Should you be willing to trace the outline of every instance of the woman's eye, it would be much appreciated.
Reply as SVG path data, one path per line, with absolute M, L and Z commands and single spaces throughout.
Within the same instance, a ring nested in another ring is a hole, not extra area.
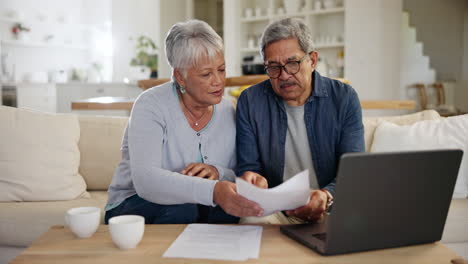
M 206 73 L 201 75 L 204 77 L 208 77 L 210 74 L 210 73 Z

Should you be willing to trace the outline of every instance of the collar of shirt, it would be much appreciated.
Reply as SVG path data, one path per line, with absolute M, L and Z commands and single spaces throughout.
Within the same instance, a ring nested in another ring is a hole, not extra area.
M 313 87 L 312 96 L 311 96 L 307 99 L 307 103 L 313 101 L 315 97 L 328 97 L 328 92 L 326 88 L 322 85 L 324 81 L 322 76 L 315 70 L 312 74 L 312 79 L 314 84 Z M 272 88 L 271 82 L 268 80 L 266 81 L 265 82 L 264 89 L 264 93 L 275 97 L 276 100 L 282 101 L 282 98 L 276 95 Z

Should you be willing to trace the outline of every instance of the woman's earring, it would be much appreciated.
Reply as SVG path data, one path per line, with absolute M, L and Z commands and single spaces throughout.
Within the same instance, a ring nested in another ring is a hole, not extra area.
M 183 94 L 186 92 L 186 91 L 182 85 L 179 85 L 179 89 L 182 95 Z

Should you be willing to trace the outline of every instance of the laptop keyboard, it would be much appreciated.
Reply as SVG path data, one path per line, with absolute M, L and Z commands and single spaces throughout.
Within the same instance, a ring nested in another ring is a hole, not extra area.
M 318 239 L 324 241 L 326 241 L 327 235 L 326 233 L 317 233 L 319 234 L 315 234 L 311 235 Z

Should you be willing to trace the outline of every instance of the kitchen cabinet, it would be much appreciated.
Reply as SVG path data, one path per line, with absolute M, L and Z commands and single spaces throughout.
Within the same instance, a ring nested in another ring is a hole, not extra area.
M 68 113 L 72 112 L 71 107 L 71 102 L 94 97 L 113 96 L 120 97 L 135 98 L 143 91 L 135 85 L 122 83 L 98 83 L 94 84 L 82 83 L 67 83 L 59 84 L 49 83 L 45 84 L 31 83 L 21 83 L 16 84 L 17 90 L 17 106 L 20 108 L 28 108 L 40 111 L 59 113 Z
M 95 97 L 111 96 L 116 97 L 120 97 L 135 98 L 143 91 L 134 84 L 116 83 L 98 83 L 94 84 L 72 83 L 65 84 L 57 84 L 57 91 L 58 95 L 57 100 L 58 107 L 57 112 L 63 113 L 67 113 L 71 112 L 71 102 Z
M 23 83 L 17 85 L 17 108 L 28 108 L 40 111 L 49 112 L 56 112 L 57 107 L 56 100 L 56 90 L 54 84 L 33 84 Z

